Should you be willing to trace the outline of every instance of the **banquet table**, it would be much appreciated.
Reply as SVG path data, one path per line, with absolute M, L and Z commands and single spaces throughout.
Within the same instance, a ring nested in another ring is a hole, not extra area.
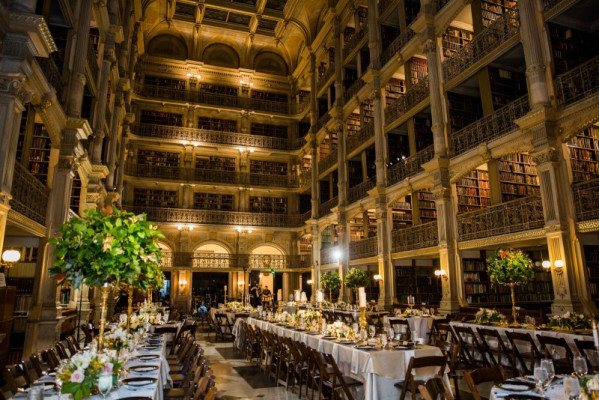
M 211 308 L 209 312 L 213 320 L 217 319 L 215 318 L 216 314 L 226 314 L 228 320 L 231 325 L 235 324 L 237 317 L 241 315 L 247 316 L 247 315 L 255 317 L 259 314 L 255 311 L 249 312 L 245 312 L 241 311 L 237 312 L 234 312 L 225 308 Z
M 397 320 L 406 320 L 411 331 L 412 332 L 416 332 L 418 338 L 423 338 L 426 340 L 428 340 L 434 319 L 445 318 L 442 316 L 417 316 L 407 317 L 385 316 L 384 321 L 385 326 L 389 326 L 390 321 Z
M 364 383 L 363 392 L 357 394 L 358 398 L 362 397 L 367 400 L 376 399 L 391 399 L 396 400 L 400 394 L 400 390 L 394 387 L 394 383 L 404 379 L 406 370 L 411 357 L 437 356 L 442 354 L 440 349 L 430 346 L 420 345 L 413 349 L 400 350 L 392 349 L 369 351 L 357 349 L 352 345 L 341 344 L 338 340 L 325 340 L 322 335 L 299 331 L 269 322 L 253 318 L 249 318 L 246 322 L 263 330 L 301 342 L 321 352 L 331 354 L 344 374 Z M 437 372 L 435 368 L 424 368 L 416 371 L 416 378 L 425 380 L 431 377 Z
M 139 347 L 131 353 L 125 367 L 128 372 L 127 378 L 152 378 L 157 380 L 150 384 L 133 388 L 126 385 L 122 385 L 118 388 L 111 391 L 106 399 L 123 399 L 133 397 L 142 397 L 155 400 L 163 400 L 163 389 L 169 382 L 169 370 L 168 363 L 166 359 L 166 341 L 162 334 L 159 340 L 161 341 L 160 348 L 156 350 Z M 58 400 L 66 398 L 53 389 L 43 391 L 43 399 Z M 52 375 L 45 375 L 34 383 L 46 384 L 54 382 L 56 376 Z M 140 372 L 132 371 L 131 368 L 139 366 L 156 367 L 154 371 Z M 20 392 L 13 397 L 16 399 L 26 399 L 29 393 L 25 392 Z M 138 359 L 139 356 L 155 356 L 158 358 L 145 360 Z M 102 399 L 102 395 L 96 395 L 89 397 L 89 399 L 96 400 Z
M 534 388 L 527 390 L 505 390 L 494 385 L 490 391 L 489 400 L 498 400 L 509 399 L 511 394 L 516 398 L 523 399 L 525 398 L 533 400 L 538 399 L 565 400 L 569 398 L 565 393 L 564 386 L 564 380 L 563 376 L 556 376 L 556 378 L 544 391 L 542 395 Z M 514 379 L 515 382 L 524 382 L 528 383 L 532 386 L 535 381 L 531 377 Z

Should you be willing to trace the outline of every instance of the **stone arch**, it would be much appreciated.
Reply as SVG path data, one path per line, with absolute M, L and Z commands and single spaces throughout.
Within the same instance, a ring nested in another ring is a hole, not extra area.
M 200 243 L 194 250 L 192 260 L 192 268 L 230 268 L 232 263 L 231 256 L 231 249 L 225 243 L 215 240 L 210 240 Z
M 221 241 L 215 240 L 206 240 L 197 245 L 194 250 L 194 254 L 198 252 L 203 252 L 201 251 L 208 252 L 212 251 L 215 253 L 227 254 L 231 254 L 232 251 L 229 245 Z
M 184 39 L 169 33 L 167 34 L 159 34 L 150 40 L 147 46 L 147 52 L 149 55 L 174 59 L 185 60 L 188 58 L 188 49 Z
M 158 246 L 161 250 L 163 252 L 162 263 L 162 267 L 165 268 L 172 268 L 173 266 L 173 261 L 174 253 L 173 246 L 169 243 L 168 243 L 163 239 L 158 242 Z
M 287 267 L 287 262 L 284 249 L 276 243 L 270 242 L 256 244 L 252 249 L 249 258 L 249 267 L 256 269 L 283 269 Z
M 231 68 L 240 68 L 240 59 L 238 53 L 232 47 L 225 44 L 219 43 L 215 43 L 206 47 L 203 52 L 202 57 L 203 62 L 207 64 L 212 65 Z
M 288 68 L 287 64 L 281 56 L 273 52 L 269 51 L 263 51 L 258 54 L 254 59 L 253 67 L 256 71 L 269 74 L 280 75 L 284 76 L 288 75 Z

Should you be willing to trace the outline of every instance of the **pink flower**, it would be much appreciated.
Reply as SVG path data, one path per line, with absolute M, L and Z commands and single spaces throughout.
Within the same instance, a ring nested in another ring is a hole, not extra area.
M 70 380 L 72 382 L 79 383 L 83 382 L 84 378 L 84 373 L 80 369 L 76 369 L 71 375 Z
M 113 370 L 113 364 L 110 362 L 106 362 L 103 367 L 102 370 L 104 372 L 106 372 L 111 373 Z

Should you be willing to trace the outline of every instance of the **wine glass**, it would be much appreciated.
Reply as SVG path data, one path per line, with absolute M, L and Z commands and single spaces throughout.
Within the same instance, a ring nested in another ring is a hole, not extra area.
M 389 327 L 387 331 L 388 337 L 388 341 L 391 342 L 393 341 L 395 336 L 395 332 L 393 328 Z
M 542 367 L 539 366 L 534 368 L 534 376 L 535 382 L 541 396 L 544 392 L 544 387 L 545 385 L 548 381 L 548 375 L 547 370 Z
M 98 382 L 98 390 L 104 399 L 106 399 L 106 397 L 110 392 L 112 388 L 113 381 L 113 377 L 111 372 L 102 372 L 99 377 Z
M 551 359 L 545 359 L 541 361 L 541 367 L 546 369 L 544 370 L 546 370 L 548 374 L 549 382 L 554 379 L 555 375 L 555 370 L 553 362 Z
M 387 339 L 387 335 L 385 334 L 381 334 L 380 337 L 382 348 L 383 349 L 385 349 L 387 346 L 388 341 Z
M 369 330 L 369 334 L 371 338 L 375 338 L 374 337 L 376 334 L 376 327 L 374 325 L 370 325 L 368 328 Z
M 569 398 L 567 399 L 573 400 L 577 399 L 580 394 L 581 394 L 581 390 L 579 380 L 575 377 L 569 376 L 565 376 L 564 381 L 564 389 L 565 395 Z
M 580 356 L 575 356 L 573 362 L 573 367 L 574 371 L 579 378 L 585 377 L 588 372 L 588 369 L 586 361 L 584 357 Z

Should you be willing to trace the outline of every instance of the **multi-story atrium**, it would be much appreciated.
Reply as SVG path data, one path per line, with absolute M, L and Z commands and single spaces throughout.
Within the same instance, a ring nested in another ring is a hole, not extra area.
M 306 303 L 316 303 L 322 275 L 334 270 L 343 280 L 353 268 L 368 272 L 367 299 L 381 311 L 420 303 L 444 315 L 470 315 L 480 308 L 512 310 L 510 290 L 493 284 L 486 262 L 500 248 L 522 249 L 534 264 L 534 279 L 514 289 L 517 306 L 541 318 L 573 311 L 593 317 L 599 312 L 599 4 L 594 0 L 75 0 L 1 0 L 0 13 L 0 254 L 18 249 L 17 261 L 3 260 L 5 283 L 0 295 L 11 310 L 0 314 L 0 365 L 13 364 L 47 348 L 76 331 L 83 321 L 100 322 L 100 289 L 54 281 L 49 271 L 56 258 L 48 239 L 59 237 L 61 224 L 92 209 L 116 208 L 147 216 L 165 236 L 160 242 L 165 283 L 155 296 L 184 315 L 232 301 L 249 302 L 254 286 L 268 287 L 276 300 L 293 300 L 297 290 L 306 293 Z M 343 284 L 332 301 L 351 302 L 355 293 Z M 108 319 L 119 306 L 118 296 L 109 296 Z

